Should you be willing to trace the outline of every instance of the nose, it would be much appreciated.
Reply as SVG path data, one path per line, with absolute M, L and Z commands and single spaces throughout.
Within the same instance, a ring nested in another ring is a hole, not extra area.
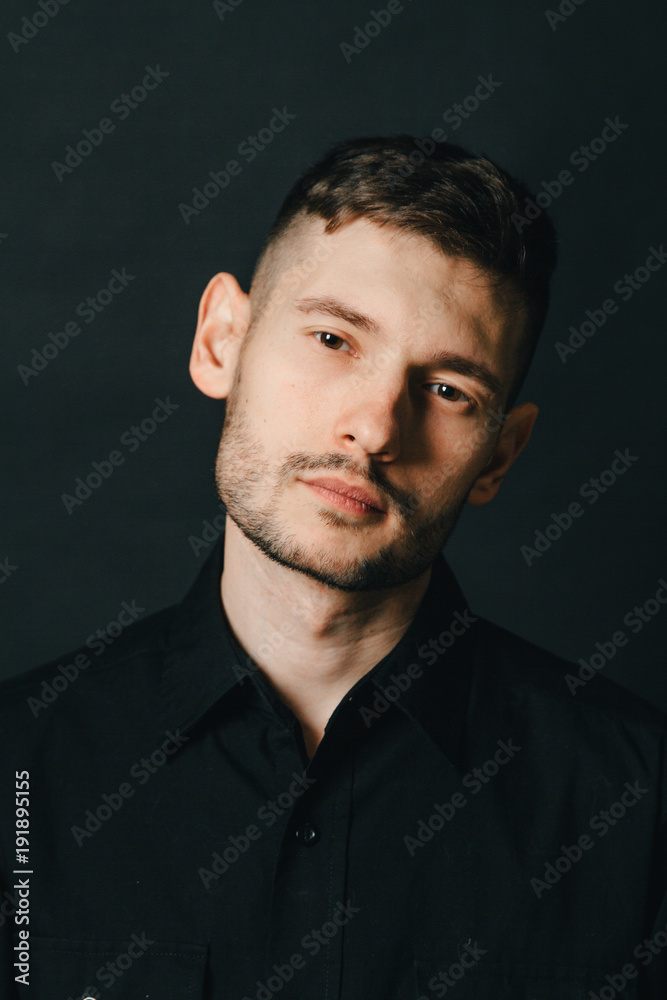
M 362 381 L 353 389 L 335 420 L 335 435 L 337 440 L 345 442 L 348 447 L 355 443 L 357 450 L 382 461 L 394 461 L 400 453 L 402 431 L 407 427 L 409 416 L 407 412 L 409 405 L 405 381 L 396 378 L 392 381 L 385 373 L 379 373 L 375 378 Z

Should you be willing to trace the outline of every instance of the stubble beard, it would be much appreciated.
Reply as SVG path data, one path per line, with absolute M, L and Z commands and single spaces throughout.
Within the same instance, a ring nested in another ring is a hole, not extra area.
M 375 475 L 371 482 L 380 488 L 383 496 L 391 497 L 390 512 L 383 516 L 398 518 L 403 529 L 398 537 L 369 555 L 343 559 L 334 557 L 336 542 L 333 531 L 330 546 L 314 551 L 306 547 L 283 523 L 280 505 L 286 490 L 301 472 L 349 473 L 359 479 L 369 478 L 354 474 L 347 457 L 333 455 L 326 459 L 310 457 L 303 453 L 292 453 L 275 469 L 269 461 L 260 441 L 252 436 L 246 413 L 240 408 L 239 369 L 228 398 L 215 469 L 216 488 L 228 514 L 244 535 L 270 559 L 283 566 L 306 575 L 333 589 L 348 591 L 373 591 L 402 585 L 420 576 L 432 563 L 447 541 L 465 505 L 467 491 L 430 517 L 418 516 L 419 506 L 408 503 L 411 498 Z M 316 513 L 323 525 L 346 533 L 372 530 L 363 519 L 322 506 Z

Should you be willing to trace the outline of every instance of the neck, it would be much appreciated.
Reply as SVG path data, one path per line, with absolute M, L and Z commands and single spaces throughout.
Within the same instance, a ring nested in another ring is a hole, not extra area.
M 229 625 L 237 640 L 301 723 L 307 750 L 310 757 L 322 737 L 327 721 L 348 690 L 397 644 L 409 627 L 430 581 L 431 566 L 419 577 L 401 586 L 376 591 L 354 592 L 336 590 L 304 574 L 281 565 L 270 559 L 242 533 L 227 515 L 224 542 L 224 565 L 221 583 L 222 602 Z

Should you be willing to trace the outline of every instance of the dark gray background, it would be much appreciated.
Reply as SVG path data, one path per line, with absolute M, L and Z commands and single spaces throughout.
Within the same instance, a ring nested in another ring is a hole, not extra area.
M 491 506 L 466 510 L 447 553 L 474 610 L 575 662 L 621 627 L 631 637 L 603 672 L 667 710 L 663 651 L 667 610 L 662 610 L 634 637 L 623 623 L 624 615 L 653 596 L 667 569 L 664 547 L 664 273 L 658 272 L 564 365 L 553 346 L 610 296 L 615 281 L 642 264 L 665 237 L 663 85 L 655 69 L 664 59 L 658 5 L 586 0 L 552 30 L 541 3 L 408 1 L 387 27 L 347 63 L 340 48 L 382 3 L 244 0 L 221 20 L 210 3 L 70 2 L 15 53 L 6 36 L 41 8 L 15 1 L 4 4 L 3 190 L 7 196 L 0 223 L 4 302 L 2 390 L 4 509 L 0 557 L 16 568 L 2 583 L 3 675 L 15 674 L 71 650 L 117 615 L 121 601 L 135 600 L 148 614 L 179 599 L 201 566 L 187 539 L 220 511 L 211 473 L 225 407 L 197 393 L 186 372 L 199 296 L 214 272 L 229 269 L 245 286 L 264 234 L 296 174 L 342 137 L 407 131 L 420 136 L 442 126 L 451 140 L 487 154 L 537 188 L 569 166 L 569 154 L 601 133 L 606 116 L 618 117 L 630 127 L 555 200 L 550 210 L 561 235 L 561 257 L 550 316 L 524 394 L 542 408 L 531 443 Z M 581 484 L 609 466 L 617 448 L 639 457 L 623 477 L 529 568 L 519 549 L 578 497 Z M 154 398 L 168 396 L 179 408 L 125 463 L 70 515 L 60 498 L 116 447 L 124 430 L 151 414 Z M 268 125 L 274 105 L 297 118 L 188 226 L 177 208 L 232 157 L 243 139 Z M 113 267 L 136 275 L 127 288 L 27 386 L 16 369 L 75 315 L 76 304 L 106 285 Z M 116 129 L 59 183 L 50 164 L 107 115 Z M 123 122 L 108 112 L 112 101 L 141 82 L 147 64 L 170 74 Z M 502 84 L 457 131 L 442 122 L 443 112 L 473 92 L 480 74 Z

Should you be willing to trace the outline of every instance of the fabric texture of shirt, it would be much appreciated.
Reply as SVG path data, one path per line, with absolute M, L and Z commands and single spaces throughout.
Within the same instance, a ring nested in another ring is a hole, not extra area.
M 236 642 L 220 601 L 224 535 L 215 546 L 182 603 L 131 625 L 98 655 L 90 646 L 0 685 L 0 892 L 0 994 L 3 1000 L 130 1000 L 428 1000 L 451 996 L 458 1000 L 663 1000 L 667 995 L 667 922 L 665 846 L 665 716 L 599 674 L 573 688 L 579 668 L 473 615 L 442 554 L 436 558 L 429 587 L 408 630 L 392 651 L 352 687 L 334 710 L 312 760 L 308 758 L 299 722 Z

